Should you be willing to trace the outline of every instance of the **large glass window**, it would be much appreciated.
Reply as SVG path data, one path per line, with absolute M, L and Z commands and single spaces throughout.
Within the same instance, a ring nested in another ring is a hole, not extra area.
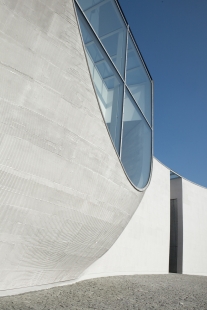
M 140 111 L 136 104 L 128 92 L 126 90 L 124 101 L 123 131 L 122 142 L 122 149 L 121 160 L 128 175 L 131 180 L 136 187 L 140 188 L 144 188 L 148 181 L 150 172 L 151 156 L 151 130 Z
M 86 49 L 88 62 L 93 81 L 105 121 L 108 127 L 115 146 L 119 154 L 120 143 L 121 127 L 122 106 L 123 98 L 123 83 L 120 78 L 107 56 L 103 49 L 82 15 L 79 9 L 78 13 L 82 34 Z
M 113 0 L 75 0 L 80 6 L 82 11 L 76 6 L 90 72 L 102 112 L 114 144 L 128 176 L 131 181 L 137 188 L 142 189 L 146 187 L 150 176 L 152 153 L 152 82 L 147 70 L 135 44 L 132 39 L 131 34 L 117 6 L 117 2 Z M 125 42 L 128 35 L 128 44 Z
M 128 38 L 127 58 L 126 79 L 126 83 L 130 90 L 134 98 L 144 114 L 151 125 L 151 82 L 142 63 L 135 46 L 130 36 L 130 34 Z
M 127 29 L 125 24 L 119 12 L 117 7 L 113 1 L 109 0 L 99 1 L 101 0 L 77 0 L 86 15 L 92 26 L 111 58 L 114 63 L 123 77 L 124 75 L 125 56 L 126 44 L 126 37 Z

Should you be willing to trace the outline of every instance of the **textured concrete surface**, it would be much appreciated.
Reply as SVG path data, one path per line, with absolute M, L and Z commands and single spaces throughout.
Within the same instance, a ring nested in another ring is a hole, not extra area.
M 72 0 L 0 0 L 0 178 L 0 291 L 54 283 L 75 279 L 89 266 L 109 249 L 124 229 L 138 206 L 143 194 L 135 189 L 127 179 L 110 139 L 98 105 L 86 61 Z
M 81 276 L 81 280 L 84 279 L 107 276 L 138 274 L 167 274 L 169 269 L 169 255 L 170 225 L 170 171 L 158 161 L 154 158 L 153 163 L 153 172 L 151 182 L 138 208 L 126 228 L 111 248 L 99 259 L 90 266 Z
M 173 274 L 167 275 L 149 275 L 125 276 L 102 278 L 80 282 L 70 286 L 66 286 L 53 289 L 9 297 L 4 297 L 0 298 L 0 310 L 57 310 L 68 309 L 72 310 L 79 309 L 138 309 L 184 309 L 207 310 L 207 277 L 192 276 Z

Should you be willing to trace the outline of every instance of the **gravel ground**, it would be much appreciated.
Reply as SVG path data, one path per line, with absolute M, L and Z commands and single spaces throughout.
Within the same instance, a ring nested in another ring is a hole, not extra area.
M 157 309 L 194 309 L 199 310 L 203 309 L 207 310 L 207 277 L 182 275 L 173 274 L 167 275 L 147 275 L 125 276 L 109 277 L 83 281 L 72 285 L 66 286 L 8 297 L 0 297 L 0 310 L 51 310 L 68 309 L 72 310 L 79 309 Z

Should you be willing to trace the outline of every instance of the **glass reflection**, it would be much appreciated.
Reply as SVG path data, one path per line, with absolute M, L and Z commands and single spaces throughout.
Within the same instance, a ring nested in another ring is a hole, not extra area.
M 84 10 L 89 9 L 93 7 L 95 7 L 93 6 L 101 2 L 106 1 L 104 0 L 86 0 L 88 1 L 84 0 L 78 0 L 77 2 L 79 3 L 83 11 Z
M 112 60 L 123 77 L 124 75 L 125 56 L 126 42 L 126 26 L 116 6 L 112 0 L 103 0 L 105 1 L 93 0 L 88 1 L 82 0 L 77 0 L 86 15 L 96 33 L 106 49 Z
M 120 145 L 121 125 L 122 106 L 123 98 L 123 83 L 119 77 L 110 61 L 102 48 L 100 44 L 85 20 L 79 9 L 78 11 L 78 15 L 83 38 L 85 45 L 87 54 L 87 58 L 90 70 L 95 87 L 97 96 L 102 110 L 102 112 L 110 132 L 113 141 L 116 148 L 119 154 Z
M 123 130 L 122 139 L 122 150 L 121 159 L 128 176 L 135 186 L 139 188 L 144 188 L 148 181 L 150 173 L 151 155 L 151 130 L 133 99 L 130 94 L 126 91 L 124 102 Z
M 129 34 L 128 39 L 127 59 L 126 78 L 126 83 L 130 90 L 134 98 L 138 104 L 145 116 L 151 125 L 151 83 L 149 78 L 144 68 L 137 51 L 131 38 Z
M 129 31 L 128 31 L 114 0 L 75 0 L 78 2 L 85 14 L 77 7 L 77 11 L 83 39 L 85 46 L 87 59 L 96 92 L 104 118 L 117 151 L 121 158 L 122 163 L 129 178 L 134 185 L 140 189 L 144 188 L 147 184 L 149 179 L 151 168 L 152 146 L 152 132 L 151 128 L 152 110 L 152 93 L 151 80 L 140 57 Z M 128 44 L 126 47 L 126 37 L 128 34 Z M 125 86 L 125 97 L 123 101 L 123 92 Z M 127 63 L 125 63 L 125 52 L 127 55 Z M 124 103 L 124 114 L 122 109 Z M 120 143 L 120 137 L 122 137 L 122 141 Z M 121 78 L 118 72 L 123 76 Z M 115 66 L 111 63 L 114 62 Z

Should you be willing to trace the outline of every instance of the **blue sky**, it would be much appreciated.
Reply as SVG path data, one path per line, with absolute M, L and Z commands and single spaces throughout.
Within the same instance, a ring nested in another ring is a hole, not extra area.
M 207 187 L 207 0 L 119 0 L 119 2 L 146 63 L 154 81 L 154 156 L 166 165 L 184 177 L 200 185 Z

